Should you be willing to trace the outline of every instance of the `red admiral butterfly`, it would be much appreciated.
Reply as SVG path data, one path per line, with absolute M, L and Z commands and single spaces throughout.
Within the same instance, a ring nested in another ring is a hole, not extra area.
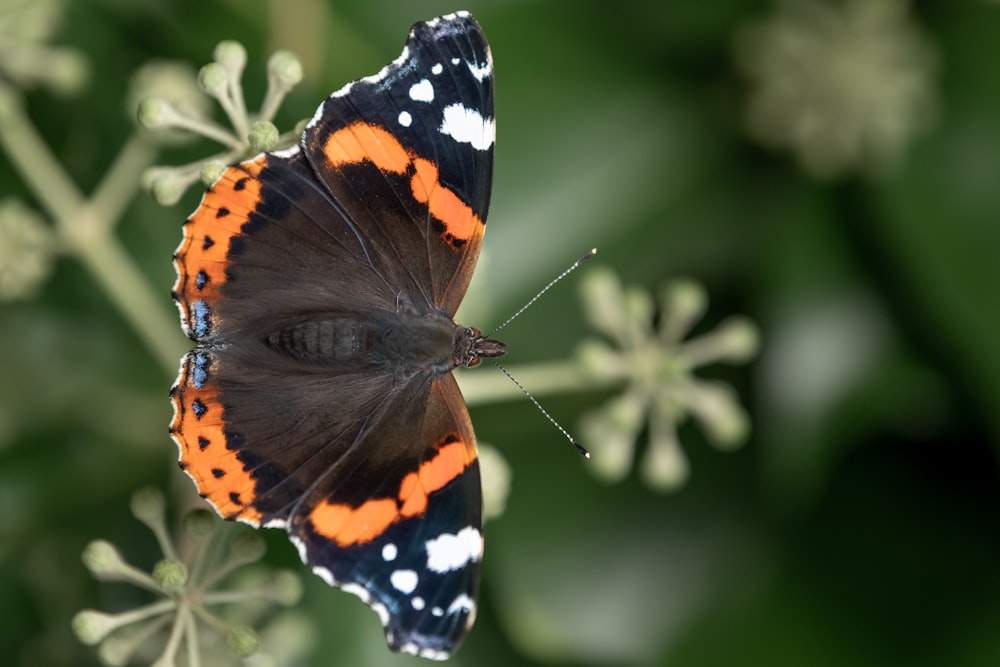
M 294 149 L 262 155 L 227 169 L 211 187 L 187 222 L 174 262 L 178 277 L 173 292 L 185 331 L 197 346 L 183 358 L 171 396 L 175 413 L 169 429 L 180 450 L 180 465 L 220 515 L 256 526 L 284 528 L 310 568 L 330 584 L 357 595 L 380 616 L 390 648 L 440 660 L 451 655 L 474 622 L 483 548 L 480 479 L 474 432 L 452 369 L 504 354 L 505 346 L 451 320 L 467 289 L 480 250 L 491 191 L 494 135 L 493 63 L 486 38 L 472 15 L 458 12 L 414 25 L 402 55 L 375 75 L 348 84 L 322 103 Z

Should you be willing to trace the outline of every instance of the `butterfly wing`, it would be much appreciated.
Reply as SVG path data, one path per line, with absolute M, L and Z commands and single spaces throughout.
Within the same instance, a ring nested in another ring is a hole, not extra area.
M 379 491 L 359 496 L 351 478 L 341 478 L 320 485 L 294 516 L 290 532 L 303 557 L 323 579 L 359 596 L 380 615 L 390 648 L 436 659 L 447 658 L 458 646 L 475 620 L 483 542 L 481 530 L 481 485 L 474 436 L 468 414 L 451 373 L 434 380 L 421 414 L 415 414 L 408 399 L 396 403 L 419 425 L 411 435 L 429 446 L 418 466 L 403 465 L 401 458 L 388 459 L 375 469 L 367 462 L 354 474 L 370 476 L 365 486 Z M 380 445 L 408 446 L 383 425 L 374 425 L 371 438 L 380 439 Z
M 267 344 L 270 337 L 317 313 L 328 313 L 350 323 L 363 321 L 377 311 L 395 308 L 398 290 L 385 270 L 371 265 L 364 251 L 364 232 L 338 213 L 300 152 L 294 151 L 284 156 L 265 155 L 229 168 L 206 193 L 201 204 L 185 225 L 185 236 L 174 258 L 178 276 L 174 291 L 185 331 L 199 346 L 185 357 L 172 396 L 175 413 L 170 429 L 181 450 L 181 464 L 221 515 L 256 525 L 280 525 L 322 472 L 336 464 L 354 443 L 362 422 L 370 421 L 391 394 L 393 379 L 359 362 L 318 365 L 280 353 L 282 348 Z
M 388 215 L 412 220 L 412 228 L 378 240 L 380 247 L 392 255 L 392 262 L 408 271 L 419 285 L 430 285 L 429 300 L 453 316 L 464 295 L 479 254 L 491 192 L 495 127 L 492 59 L 484 33 L 471 15 L 458 13 L 414 25 L 401 56 L 376 75 L 354 82 L 327 98 L 305 131 L 303 145 L 317 173 L 348 216 L 362 224 L 372 224 Z M 413 254 L 409 248 L 421 243 L 427 251 Z

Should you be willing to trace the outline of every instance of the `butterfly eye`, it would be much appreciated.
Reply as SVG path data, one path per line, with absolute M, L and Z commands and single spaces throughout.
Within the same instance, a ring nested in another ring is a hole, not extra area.
M 466 365 L 466 367 L 471 368 L 476 367 L 480 365 L 482 360 L 478 357 L 473 357 Z

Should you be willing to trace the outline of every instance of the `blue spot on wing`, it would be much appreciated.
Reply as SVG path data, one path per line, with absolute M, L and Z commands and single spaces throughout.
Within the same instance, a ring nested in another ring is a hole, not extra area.
M 205 300 L 198 300 L 193 303 L 194 323 L 194 332 L 196 337 L 201 338 L 208 336 L 211 332 L 212 328 L 211 315 L 211 309 Z
M 195 388 L 201 389 L 205 386 L 208 380 L 210 359 L 206 353 L 197 351 L 194 355 L 194 361 L 192 377 L 192 382 Z

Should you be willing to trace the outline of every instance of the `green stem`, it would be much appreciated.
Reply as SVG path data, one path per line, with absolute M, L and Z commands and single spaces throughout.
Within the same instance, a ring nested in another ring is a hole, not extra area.
M 117 623 L 117 627 L 123 627 L 156 616 L 168 613 L 174 611 L 177 607 L 176 603 L 172 600 L 168 599 L 149 604 L 132 610 L 115 615 L 115 619 Z
M 198 637 L 198 630 L 196 621 L 193 615 L 189 614 L 186 619 L 187 625 L 187 630 L 186 634 L 187 640 L 187 654 L 189 667 L 200 667 L 201 664 L 200 659 L 201 658 Z
M 597 379 L 587 376 L 581 371 L 579 362 L 573 359 L 545 362 L 506 367 L 508 372 L 536 397 L 550 394 L 599 389 L 619 384 L 628 375 L 623 372 L 620 377 L 610 375 Z M 471 371 L 460 371 L 456 376 L 468 405 L 495 403 L 523 398 L 523 394 L 519 388 L 501 373 L 489 372 L 489 368 L 482 368 Z
M 191 614 L 189 610 L 186 606 L 180 606 L 177 610 L 174 620 L 173 626 L 163 653 L 159 661 L 166 665 L 173 665 L 175 661 L 175 657 L 185 633 L 189 626 L 189 621 Z
M 71 219 L 83 202 L 81 195 L 25 115 L 19 100 L 10 100 L 6 106 L 0 126 L 0 140 L 14 165 L 27 183 L 34 191 L 40 202 L 56 221 Z
M 133 198 L 139 186 L 140 176 L 145 169 L 153 164 L 157 156 L 157 150 L 137 132 L 125 144 L 95 190 L 91 198 L 93 209 L 98 215 L 98 219 L 111 226 L 122 217 L 126 208 Z
M 150 160 L 147 150 L 130 140 L 102 183 L 93 201 L 86 200 L 72 181 L 18 103 L 13 103 L 5 110 L 0 128 L 0 141 L 14 165 L 55 222 L 57 231 L 105 291 L 122 314 L 147 345 L 166 372 L 172 375 L 182 352 L 175 320 L 166 308 L 160 307 L 164 294 L 154 289 L 111 232 L 114 225 L 109 216 L 120 215 L 137 183 L 136 165 Z
M 178 361 L 184 349 L 175 333 L 178 329 L 175 317 L 171 317 L 168 310 L 157 305 L 164 300 L 165 291 L 156 291 L 131 259 L 116 237 L 107 234 L 77 248 L 80 259 L 152 352 L 166 373 L 171 376 L 176 372 Z
M 202 605 L 190 606 L 190 610 L 208 626 L 224 636 L 228 634 L 231 628 L 223 621 L 212 613 Z
M 238 590 L 214 591 L 205 593 L 202 599 L 206 606 L 213 605 L 228 604 L 258 600 L 264 600 L 269 599 L 265 591 L 258 589 L 250 590 Z

